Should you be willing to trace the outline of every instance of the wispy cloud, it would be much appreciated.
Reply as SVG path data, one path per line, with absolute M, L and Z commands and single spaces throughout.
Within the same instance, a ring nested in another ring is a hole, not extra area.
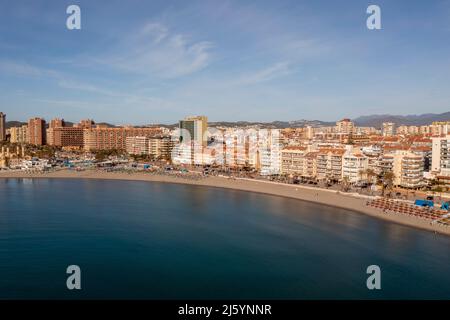
M 201 70 L 207 67 L 211 61 L 211 50 L 213 47 L 213 43 L 208 41 L 192 41 L 188 35 L 170 32 L 169 28 L 162 24 L 153 22 L 145 25 L 127 40 L 119 44 L 119 48 L 112 54 L 106 54 L 106 57 L 99 59 L 98 62 L 107 64 L 113 67 L 134 73 L 151 75 L 155 75 L 162 78 L 175 78 L 188 75 Z
M 275 64 L 260 70 L 255 71 L 255 72 L 242 75 L 236 82 L 235 84 L 240 85 L 250 85 L 268 81 L 281 77 L 285 76 L 291 73 L 292 71 L 288 62 L 279 62 Z
M 42 76 L 51 77 L 58 77 L 59 73 L 53 70 L 43 68 L 34 66 L 27 63 L 22 62 L 18 62 L 10 60 L 0 60 L 0 70 L 5 73 L 10 74 L 21 76 L 32 77 L 44 77 Z

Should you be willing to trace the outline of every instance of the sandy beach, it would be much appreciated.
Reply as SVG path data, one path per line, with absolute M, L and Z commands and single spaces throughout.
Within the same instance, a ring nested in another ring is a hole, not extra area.
M 289 185 L 278 183 L 247 179 L 238 179 L 212 176 L 199 179 L 190 179 L 182 177 L 167 175 L 153 174 L 142 172 L 127 173 L 123 172 L 109 172 L 98 170 L 74 171 L 76 170 L 62 170 L 46 173 L 29 173 L 21 171 L 0 171 L 0 179 L 15 178 L 54 178 L 77 179 L 97 179 L 128 180 L 185 184 L 212 187 L 224 188 L 261 193 L 309 201 L 341 208 L 357 212 L 393 222 L 434 232 L 450 235 L 450 228 L 442 225 L 436 224 L 431 225 L 430 221 L 402 214 L 384 213 L 381 210 L 366 206 L 366 202 L 371 197 L 354 194 L 346 194 L 336 191 L 296 185 Z

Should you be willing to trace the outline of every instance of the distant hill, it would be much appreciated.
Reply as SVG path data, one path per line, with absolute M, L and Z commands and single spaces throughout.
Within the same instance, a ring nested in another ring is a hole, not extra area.
M 259 126 L 265 128 L 276 128 L 280 129 L 287 128 L 296 128 L 310 126 L 314 127 L 325 126 L 330 126 L 335 124 L 335 122 L 327 122 L 316 120 L 296 120 L 294 121 L 284 121 L 262 122 L 251 122 L 247 121 L 227 122 L 209 122 L 208 125 L 213 127 L 217 126 L 234 127 Z
M 446 113 L 436 114 L 431 113 L 418 115 L 388 115 L 390 114 L 361 116 L 352 120 L 358 126 L 376 127 L 380 128 L 383 122 L 392 122 L 398 125 L 428 125 L 435 121 L 450 121 L 450 112 L 444 112 Z M 303 120 L 263 122 L 239 121 L 233 122 L 228 121 L 210 122 L 207 124 L 212 127 L 217 127 L 221 126 L 226 127 L 237 127 L 258 126 L 264 128 L 276 128 L 280 129 L 287 128 L 299 128 L 309 126 L 315 127 L 326 126 L 332 126 L 336 123 L 317 120 Z M 26 124 L 26 122 L 14 121 L 6 121 L 6 128 Z M 174 128 L 178 127 L 178 123 L 173 124 L 152 124 L 147 126 L 159 126 L 169 128 Z M 104 122 L 101 122 L 96 125 L 104 125 L 112 128 L 117 126 L 115 125 Z M 73 123 L 66 121 L 66 126 L 72 126 Z
M 105 127 L 113 128 L 117 126 L 114 125 L 109 123 L 103 122 L 99 122 L 101 123 L 96 123 L 96 125 L 107 126 Z
M 404 116 L 396 115 L 376 115 L 362 116 L 357 118 L 353 120 L 357 126 L 381 127 L 383 122 L 392 122 L 398 125 L 415 125 L 417 126 L 430 124 L 435 121 L 450 121 L 450 112 L 445 112 L 447 113 L 435 114 L 431 113 L 418 115 L 408 115 Z
M 11 128 L 12 127 L 19 127 L 28 123 L 24 122 L 16 121 L 6 121 L 5 125 L 7 129 Z

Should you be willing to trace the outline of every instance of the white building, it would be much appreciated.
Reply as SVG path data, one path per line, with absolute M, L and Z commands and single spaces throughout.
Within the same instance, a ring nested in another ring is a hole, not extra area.
M 391 136 L 395 135 L 395 124 L 391 122 L 384 122 L 382 125 L 382 135 L 385 136 Z
M 431 171 L 439 175 L 446 176 L 450 176 L 450 134 L 445 137 L 436 137 L 432 138 L 432 158 Z
M 268 129 L 266 130 L 260 130 L 259 132 L 260 146 L 259 151 L 261 162 L 261 166 L 260 175 L 277 175 L 281 173 L 281 158 L 282 142 L 281 133 L 279 129 Z
M 346 178 L 351 183 L 359 183 L 367 180 L 364 172 L 368 169 L 368 157 L 367 157 L 361 153 L 355 153 L 350 151 L 345 153 L 342 160 L 342 173 L 343 179 Z

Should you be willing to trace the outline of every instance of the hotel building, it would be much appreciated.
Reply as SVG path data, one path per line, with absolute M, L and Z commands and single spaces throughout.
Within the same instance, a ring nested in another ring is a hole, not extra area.
M 161 134 L 161 128 L 147 128 L 125 127 L 116 127 L 112 128 L 104 127 L 95 127 L 97 128 L 84 129 L 83 132 L 84 151 L 103 150 L 109 150 L 113 149 L 122 150 L 126 150 L 126 141 L 127 137 L 146 137 L 148 138 L 157 136 Z
M 39 118 L 35 118 L 29 119 L 28 124 L 28 143 L 35 145 L 45 145 L 46 143 L 46 123 L 44 119 Z
M 83 129 L 79 127 L 56 127 L 58 128 L 49 129 L 53 131 L 53 142 L 55 146 L 64 147 L 70 147 L 83 148 L 83 140 L 84 138 Z
M 207 142 L 207 138 L 206 134 L 207 130 L 207 116 L 191 116 L 186 118 L 183 120 L 179 121 L 180 137 L 180 143 L 196 142 L 206 148 Z

